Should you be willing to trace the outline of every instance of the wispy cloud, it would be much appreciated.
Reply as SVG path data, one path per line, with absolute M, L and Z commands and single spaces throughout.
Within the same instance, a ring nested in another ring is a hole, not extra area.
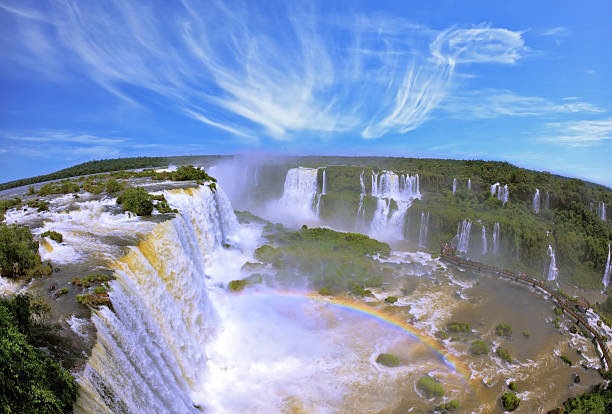
M 558 103 L 551 100 L 539 97 L 525 96 L 518 95 L 509 90 L 491 89 L 480 90 L 460 93 L 449 96 L 441 106 L 441 109 L 447 112 L 453 117 L 461 119 L 481 119 L 494 118 L 502 116 L 554 116 L 560 114 L 585 113 L 600 113 L 606 111 L 592 104 L 580 101 L 576 97 L 564 98 Z
M 19 56 L 14 59 L 53 78 L 58 77 L 58 64 L 65 62 L 112 93 L 130 102 L 146 104 L 135 89 L 151 91 L 162 97 L 176 110 L 191 118 L 245 138 L 266 134 L 278 140 L 291 139 L 295 132 L 310 131 L 321 133 L 356 132 L 367 138 L 376 138 L 389 133 L 405 133 L 420 126 L 445 97 L 458 66 L 462 64 L 515 64 L 527 50 L 521 32 L 487 26 L 455 27 L 440 31 L 384 14 L 340 16 L 332 21 L 319 17 L 313 6 L 304 9 L 294 6 L 265 14 L 248 7 L 250 3 L 229 5 L 221 1 L 210 1 L 203 5 L 182 1 L 182 7 L 168 7 L 164 2 L 154 5 L 123 1 L 93 2 L 37 2 L 18 8 L 0 0 L 0 9 L 14 17 L 16 25 L 32 35 L 17 37 Z
M 546 133 L 541 139 L 545 141 L 575 147 L 583 147 L 592 146 L 612 141 L 612 117 L 604 119 L 596 120 L 586 120 L 559 122 L 551 122 L 546 124 Z
M 554 27 L 546 29 L 540 31 L 540 34 L 544 36 L 557 36 L 570 34 L 567 28 L 563 26 L 556 26 L 558 27 Z

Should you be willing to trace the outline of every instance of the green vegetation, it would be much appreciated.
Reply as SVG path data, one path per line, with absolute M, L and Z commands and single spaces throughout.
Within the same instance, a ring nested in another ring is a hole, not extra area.
M 62 243 L 63 239 L 63 235 L 61 233 L 54 231 L 47 231 L 43 233 L 42 232 L 41 237 L 48 237 L 58 243 Z
M 435 379 L 429 376 L 423 376 L 418 380 L 417 387 L 427 394 L 427 398 L 438 397 L 442 397 L 445 395 L 445 391 L 441 384 Z
M 163 195 L 152 196 L 152 200 L 156 201 L 155 205 L 154 206 L 158 211 L 159 213 L 163 214 L 174 213 L 178 213 L 178 210 L 170 207 L 164 195 L 162 194 Z
M 444 404 L 439 405 L 433 410 L 438 411 L 455 411 L 459 409 L 460 405 L 458 401 L 456 400 L 450 400 L 450 401 Z
M 449 332 L 458 333 L 467 333 L 471 332 L 471 329 L 469 324 L 465 322 L 458 322 L 454 321 L 447 324 L 447 329 Z
M 367 296 L 372 295 L 368 288 L 382 285 L 383 277 L 393 271 L 384 267 L 382 263 L 371 258 L 376 255 L 387 256 L 391 250 L 388 245 L 360 234 L 352 233 L 344 233 L 322 228 L 303 229 L 293 232 L 283 230 L 266 236 L 276 246 L 268 245 L 262 246 L 255 251 L 254 256 L 259 262 L 271 264 L 277 271 L 275 279 L 279 284 L 290 284 L 299 282 L 302 275 L 306 276 L 315 290 L 324 288 L 331 294 L 349 291 L 356 296 Z
M 444 340 L 448 339 L 450 335 L 445 331 L 441 330 L 438 330 L 435 334 L 435 336 L 442 340 Z
M 13 208 L 20 208 L 21 206 L 22 201 L 19 197 L 15 197 L 11 199 L 1 199 L 0 202 L 0 221 L 4 220 L 4 215 L 7 210 Z
M 512 358 L 510 355 L 509 351 L 504 348 L 500 347 L 498 347 L 496 351 L 496 354 L 501 358 L 505 360 L 509 363 L 512 363 Z
M 0 299 L 0 361 L 0 405 L 5 413 L 65 413 L 72 412 L 72 406 L 77 397 L 78 388 L 72 376 L 55 361 L 44 352 L 30 344 L 29 338 L 32 319 L 37 310 L 28 296 L 19 295 L 10 300 Z
M 394 296 L 390 296 L 386 298 L 385 297 L 385 302 L 390 303 L 388 304 L 393 304 L 398 301 L 398 298 Z
M 508 387 L 511 391 L 516 392 L 518 388 L 515 382 L 516 381 L 511 381 L 508 385 Z
M 560 318 L 556 317 L 558 318 L 556 318 L 552 321 L 553 325 L 556 329 L 560 329 Z
M 512 334 L 512 329 L 510 325 L 505 323 L 502 323 L 498 324 L 495 330 L 496 335 L 499 336 L 510 337 Z
M 46 211 L 47 211 L 50 204 L 48 201 L 37 199 L 33 200 L 31 200 L 27 202 L 28 209 L 29 208 L 36 208 L 39 212 Z
M 518 407 L 520 403 L 520 399 L 519 398 L 515 393 L 511 392 L 507 392 L 502 395 L 501 399 L 502 405 L 505 411 L 515 411 Z
M 106 182 L 105 186 L 106 192 L 110 194 L 112 193 L 116 193 L 122 190 L 124 187 L 120 182 L 113 178 L 111 178 Z
M 238 292 L 243 290 L 246 286 L 246 280 L 242 279 L 244 280 L 236 280 L 230 281 L 228 285 L 228 289 L 233 292 Z
M 389 367 L 396 367 L 400 365 L 400 363 L 399 359 L 395 356 L 391 354 L 386 353 L 382 353 L 377 356 L 376 362 L 382 365 Z
M 475 355 L 479 355 L 486 354 L 490 351 L 486 343 L 481 340 L 474 340 L 471 344 L 470 349 L 471 353 Z
M 105 305 L 112 309 L 111 300 L 106 296 L 95 294 L 82 294 L 80 295 L 76 295 L 76 299 L 77 303 L 87 306 L 97 307 Z
M 64 287 L 57 292 L 56 296 L 58 297 L 66 294 L 69 293 L 69 289 L 66 287 Z
M 107 295 L 107 291 L 105 287 L 101 286 L 99 286 L 94 288 L 93 292 L 98 295 L 103 295 L 101 296 Z
M 125 190 L 121 195 L 120 201 L 125 211 L 128 211 L 140 216 L 150 215 L 153 210 L 153 204 L 151 200 L 151 195 L 147 191 L 140 187 L 132 187 Z
M 578 397 L 568 399 L 563 405 L 563 409 L 562 413 L 567 414 L 607 414 L 612 412 L 612 384 L 608 385 L 608 387 L 602 384 L 594 387 L 589 391 Z
M 112 276 L 100 273 L 95 274 L 91 274 L 81 278 L 77 277 L 72 278 L 71 284 L 78 286 L 87 288 L 96 282 L 103 283 L 113 279 Z
M 526 330 L 522 332 L 522 334 L 525 338 L 529 338 L 531 335 L 530 331 Z
M 47 273 L 48 269 L 44 268 L 38 252 L 38 242 L 34 241 L 33 236 L 28 227 L 15 225 L 7 225 L 4 223 L 0 223 L 0 273 L 4 277 L 15 278 L 21 276 L 26 276 L 31 277 L 39 273 Z
M 572 366 L 573 366 L 573 361 L 564 354 L 561 354 L 560 356 L 561 360 L 567 364 L 567 365 Z

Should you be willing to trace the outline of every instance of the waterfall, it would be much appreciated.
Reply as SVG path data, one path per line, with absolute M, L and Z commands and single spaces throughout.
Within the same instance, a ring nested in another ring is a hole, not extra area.
M 558 275 L 558 269 L 556 265 L 556 260 L 554 250 L 550 244 L 547 251 L 546 261 L 543 273 L 543 279 L 550 281 L 556 280 Z
M 74 412 L 160 412 L 199 413 L 195 406 L 205 404 L 197 394 L 207 372 L 206 343 L 217 328 L 219 318 L 208 297 L 206 274 L 214 259 L 213 255 L 225 245 L 236 243 L 238 226 L 231 204 L 219 186 L 215 193 L 206 186 L 196 188 L 164 191 L 170 206 L 179 210 L 177 217 L 157 224 L 148 236 L 113 265 L 116 280 L 111 281 L 110 297 L 114 312 L 104 306 L 92 314 L 92 321 L 97 331 L 97 339 L 82 375 L 79 379 L 80 392 Z
M 598 202 L 597 211 L 597 215 L 601 220 L 605 221 L 607 220 L 606 213 L 606 204 L 603 202 Z
M 504 205 L 508 202 L 509 196 L 509 189 L 507 184 L 506 183 L 503 187 L 499 182 L 494 184 L 490 186 L 491 196 L 495 196 L 497 192 L 497 199 L 501 201 L 502 201 L 503 205 Z
M 470 236 L 472 221 L 468 219 L 464 219 L 461 223 L 458 223 L 457 233 L 454 239 L 453 238 L 453 243 L 456 244 L 457 250 L 462 253 L 466 254 L 468 253 Z
M 493 254 L 497 254 L 499 250 L 499 239 L 500 227 L 499 222 L 495 222 L 494 227 L 493 234 L 492 239 L 493 237 Z
M 316 211 L 316 206 L 315 201 L 319 201 L 317 197 L 318 184 L 317 181 L 317 169 L 299 167 L 290 169 L 287 173 L 284 184 L 284 190 L 279 202 L 280 207 L 286 211 L 299 216 L 308 218 L 313 216 L 313 210 Z
M 366 190 L 364 182 L 364 171 L 362 171 L 360 175 L 360 187 L 361 189 L 360 194 L 359 207 L 357 213 L 358 217 L 359 215 L 364 216 L 365 214 L 365 207 L 364 202 L 366 195 Z
M 322 189 L 321 194 L 325 195 L 326 193 L 326 171 L 327 170 L 323 169 L 322 176 Z
M 482 243 L 482 249 L 481 253 L 482 255 L 486 255 L 487 253 L 487 247 L 486 228 L 484 224 L 483 223 L 481 232 L 482 236 L 481 235 Z
M 429 212 L 426 212 L 422 211 L 421 214 L 420 224 L 419 231 L 419 238 L 418 245 L 421 247 L 426 247 L 427 241 L 428 232 L 429 216 L 430 218 Z
M 452 190 L 453 194 L 455 194 L 457 187 L 457 179 L 455 178 L 453 178 L 453 185 Z
M 535 194 L 534 195 L 532 204 L 534 212 L 537 214 L 541 213 L 540 212 L 540 194 L 538 189 L 536 188 Z
M 498 188 L 500 185 L 500 183 L 496 183 L 492 185 L 491 185 L 490 189 L 492 197 L 493 196 L 495 196 Z
M 608 255 L 603 277 L 602 282 L 604 286 L 604 292 L 606 291 L 609 285 L 610 279 L 612 272 L 611 254 L 612 252 L 610 244 L 608 246 Z
M 390 238 L 403 239 L 403 235 L 405 215 L 414 200 L 421 198 L 419 187 L 419 178 L 418 174 L 413 176 L 406 174 L 398 175 L 390 171 L 384 171 L 380 173 L 372 173 L 372 196 L 378 198 L 377 207 L 371 225 L 371 232 L 379 236 Z M 362 186 L 362 191 L 366 189 Z M 397 206 L 396 210 L 393 206 Z
M 471 179 L 468 179 L 467 187 L 470 191 L 471 189 Z

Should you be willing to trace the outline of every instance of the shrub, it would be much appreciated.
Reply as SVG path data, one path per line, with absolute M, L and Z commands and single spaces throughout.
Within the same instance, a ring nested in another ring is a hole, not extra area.
M 112 307 L 110 299 L 108 297 L 102 296 L 95 294 L 83 294 L 81 295 L 77 295 L 76 298 L 77 303 L 87 306 L 97 307 L 99 306 L 106 305 Z
M 35 190 L 34 186 L 30 185 L 28 189 L 28 193 L 26 194 L 30 195 L 34 195 L 36 194 L 36 190 Z
M 526 330 L 522 332 L 522 333 L 525 338 L 529 338 L 531 335 L 530 331 Z
M 503 394 L 501 398 L 502 405 L 505 411 L 513 411 L 517 409 L 520 403 L 520 399 L 516 396 L 516 394 L 512 392 L 508 392 L 504 394 Z
M 63 239 L 63 235 L 61 233 L 54 231 L 47 231 L 43 233 L 42 232 L 41 237 L 48 237 L 58 243 L 62 243 Z
M 332 293 L 328 288 L 324 287 L 320 289 L 319 288 L 318 294 L 324 296 L 328 296 L 332 295 Z
M 510 337 L 512 334 L 512 329 L 510 325 L 508 324 L 503 323 L 499 323 L 496 328 L 495 332 L 497 336 L 501 336 Z
M 510 363 L 512 362 L 512 359 L 509 352 L 504 348 L 500 347 L 498 347 L 496 351 L 496 354 L 503 359 Z
M 511 391 L 516 392 L 518 387 L 517 386 L 515 382 L 516 381 L 511 381 L 508 385 L 508 387 Z
M 238 292 L 243 290 L 246 286 L 246 280 L 234 280 L 229 282 L 228 287 L 230 291 L 234 292 Z
M 445 331 L 441 330 L 438 330 L 435 334 L 435 336 L 442 340 L 445 340 L 449 338 L 449 334 Z
M 116 193 L 122 190 L 124 188 L 123 187 L 116 179 L 112 178 L 106 182 L 106 192 L 110 194 L 111 193 Z
M 107 291 L 105 287 L 101 286 L 99 286 L 94 288 L 94 293 L 98 295 L 107 295 Z
M 418 388 L 425 392 L 427 398 L 438 397 L 442 397 L 445 395 L 445 391 L 441 384 L 435 379 L 429 376 L 422 376 L 419 380 L 417 384 Z
M 390 304 L 393 304 L 398 301 L 398 298 L 394 296 L 390 296 L 386 298 L 385 301 L 386 302 Z
M 471 343 L 471 345 L 470 350 L 472 354 L 477 355 L 487 354 L 489 351 L 489 349 L 486 343 L 481 340 L 476 340 Z
M 567 364 L 567 365 L 572 366 L 573 366 L 573 361 L 566 356 L 565 354 L 561 354 L 560 356 L 561 360 Z
M 32 276 L 37 271 L 41 270 L 42 263 L 38 251 L 38 243 L 34 240 L 31 232 L 27 226 L 7 225 L 4 223 L 0 223 L 0 274 L 4 277 L 16 277 L 22 275 Z
M 448 324 L 447 325 L 447 330 L 454 333 L 459 333 L 461 332 L 466 333 L 471 332 L 470 326 L 468 323 L 464 322 L 452 322 Z
M 460 406 L 459 402 L 455 400 L 452 400 L 444 404 L 442 404 L 438 406 L 433 410 L 437 411 L 454 411 L 458 410 Z
M 147 191 L 140 187 L 133 187 L 125 190 L 121 196 L 121 200 L 124 210 L 132 212 L 139 216 L 150 215 L 153 209 L 153 205 L 150 194 L 147 193 Z
M 400 365 L 399 359 L 395 356 L 391 354 L 386 353 L 382 353 L 377 356 L 376 362 L 382 365 L 389 367 L 396 367 Z
M 69 290 L 67 287 L 65 287 L 61 289 L 57 292 L 56 296 L 58 296 L 58 297 L 66 294 L 70 291 Z

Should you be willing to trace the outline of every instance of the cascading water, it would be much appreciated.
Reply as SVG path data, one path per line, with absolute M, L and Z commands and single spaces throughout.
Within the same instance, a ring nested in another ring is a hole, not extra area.
M 502 201 L 503 205 L 504 205 L 508 202 L 509 196 L 509 189 L 507 183 L 503 186 L 500 185 L 500 183 L 496 183 L 490 186 L 491 195 L 496 196 L 497 193 L 497 199 L 501 201 Z
M 371 232 L 380 237 L 402 239 L 403 233 L 405 214 L 412 203 L 414 199 L 420 199 L 421 195 L 419 191 L 419 175 L 411 176 L 407 174 L 399 176 L 393 172 L 389 171 L 384 171 L 379 174 L 372 172 L 372 196 L 378 198 L 377 207 L 372 220 L 371 226 Z
M 493 244 L 493 249 L 492 249 L 494 254 L 497 254 L 499 250 L 499 240 L 500 226 L 498 222 L 497 221 L 494 225 L 493 236 L 492 234 Z
M 453 178 L 453 185 L 452 190 L 453 194 L 455 194 L 457 187 L 457 179 L 455 178 Z
M 609 243 L 608 248 L 609 252 L 608 253 L 607 260 L 605 268 L 603 277 L 602 282 L 604 286 L 604 292 L 606 291 L 609 285 L 610 280 L 612 273 L 612 268 L 611 257 L 612 251 L 611 246 Z
M 482 255 L 486 255 L 487 253 L 487 244 L 486 231 L 486 227 L 483 223 L 481 233 L 481 240 L 482 248 L 481 253 Z
M 176 218 L 157 225 L 148 237 L 114 265 L 116 280 L 112 281 L 109 294 L 114 312 L 104 306 L 91 318 L 97 330 L 97 341 L 80 380 L 80 395 L 75 407 L 76 412 L 161 412 L 198 413 L 197 407 L 205 403 L 199 393 L 207 370 L 206 343 L 217 327 L 218 318 L 207 295 L 206 274 L 214 251 L 235 243 L 238 224 L 229 201 L 218 186 L 215 193 L 205 185 L 195 189 L 165 191 L 164 195 L 169 204 L 180 212 Z
M 598 202 L 597 210 L 597 214 L 600 219 L 604 221 L 608 220 L 607 219 L 606 214 L 606 204 L 603 202 Z
M 471 189 L 471 179 L 468 179 L 467 187 L 470 191 Z
M 315 200 L 317 196 L 318 185 L 317 180 L 317 169 L 299 167 L 290 169 L 287 173 L 285 180 L 283 193 L 279 201 L 279 205 L 284 211 L 300 218 L 313 218 L 316 207 Z
M 326 171 L 327 170 L 323 169 L 322 176 L 322 189 L 321 194 L 324 195 L 326 194 Z
M 556 260 L 554 250 L 550 244 L 547 250 L 545 268 L 544 266 L 543 278 L 549 281 L 553 281 L 557 279 L 558 273 L 558 269 L 556 265 Z
M 468 253 L 470 236 L 472 221 L 468 219 L 464 219 L 461 223 L 458 224 L 457 233 L 453 240 L 453 244 L 455 244 L 459 252 L 466 254 Z
M 420 224 L 419 231 L 419 238 L 418 245 L 421 247 L 426 247 L 427 241 L 428 231 L 429 217 L 429 212 L 426 212 L 422 211 L 421 214 Z
M 360 175 L 360 190 L 361 188 L 360 194 L 359 207 L 357 213 L 358 216 L 364 216 L 365 214 L 365 206 L 364 202 L 366 195 L 366 190 L 364 182 L 364 176 L 365 172 L 363 170 Z
M 533 209 L 536 214 L 539 214 L 540 212 L 540 196 L 539 189 L 536 188 L 536 190 L 533 198 L 532 205 Z

